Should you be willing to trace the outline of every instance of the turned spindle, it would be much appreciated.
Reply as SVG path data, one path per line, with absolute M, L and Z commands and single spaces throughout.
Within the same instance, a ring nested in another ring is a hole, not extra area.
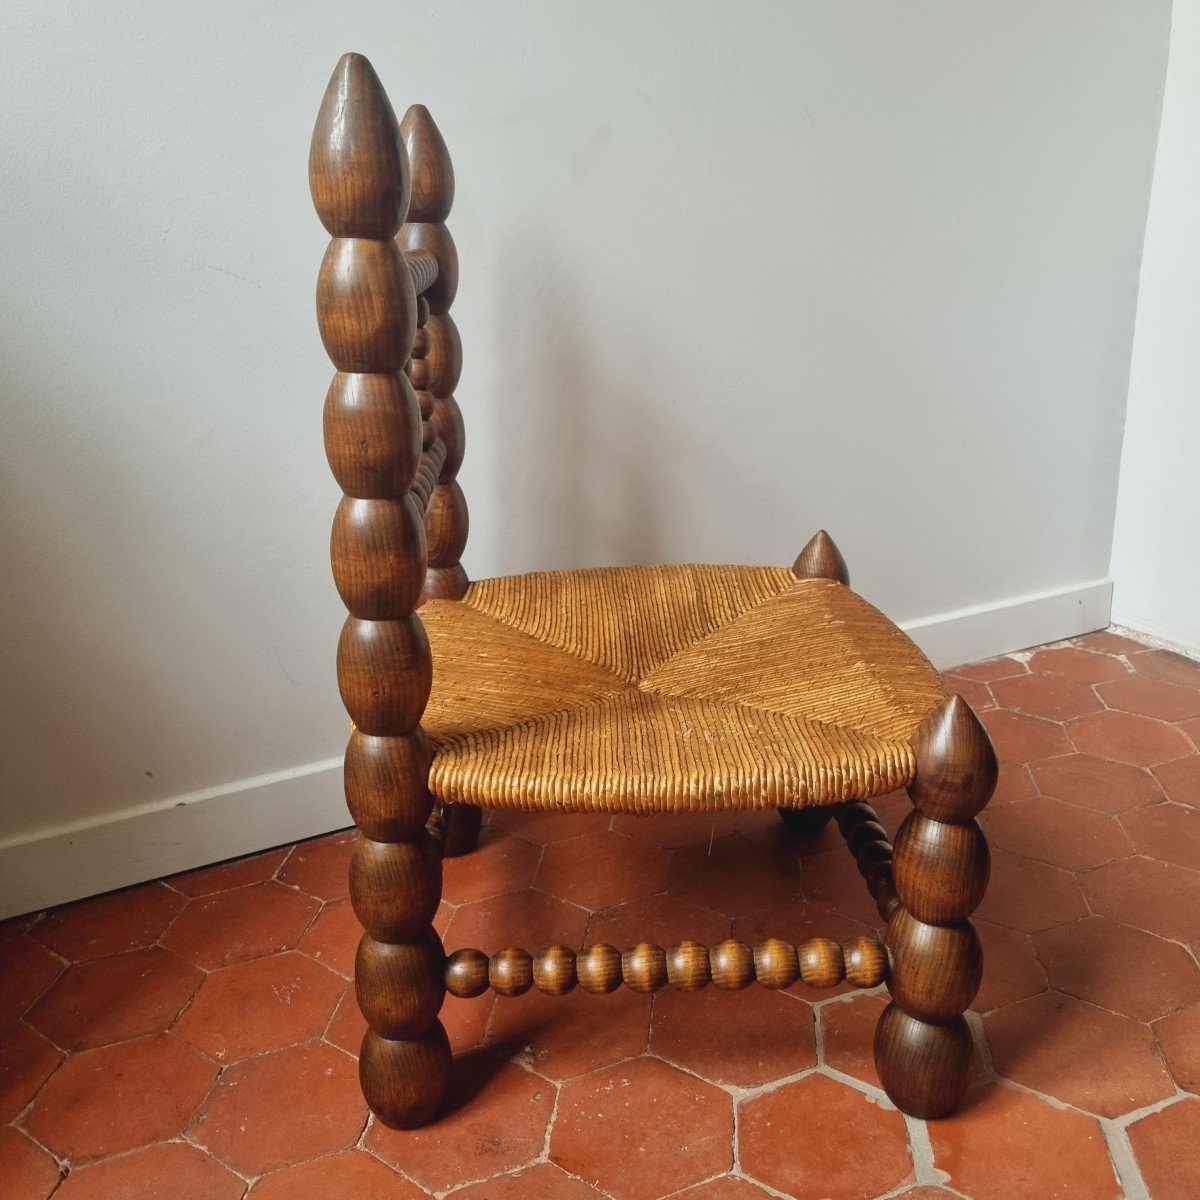
M 822 529 L 817 532 L 804 547 L 793 564 L 792 571 L 799 578 L 822 578 L 834 580 L 848 586 L 849 576 L 847 565 L 840 551 L 828 533 Z
M 887 834 L 870 805 L 865 802 L 857 801 L 841 806 L 837 818 L 839 830 L 852 854 L 882 917 L 887 921 L 900 904 L 893 881 L 893 850 Z
M 889 918 L 885 939 L 891 962 L 889 984 L 892 1002 L 881 1016 L 875 1039 L 875 1060 L 886 1091 L 899 1108 L 913 1116 L 933 1119 L 956 1108 L 970 1080 L 971 1037 L 962 1014 L 976 994 L 982 975 L 982 950 L 969 917 L 984 895 L 989 875 L 988 847 L 975 817 L 989 800 L 996 784 L 997 764 L 989 737 L 965 700 L 955 694 L 926 717 L 912 740 L 917 772 L 907 791 L 915 807 L 899 829 L 893 854 L 892 870 L 898 905 Z
M 332 238 L 318 276 L 317 311 L 320 334 L 337 371 L 326 397 L 324 428 L 328 462 L 344 494 L 333 523 L 331 555 L 335 583 L 349 613 L 338 647 L 338 685 L 355 727 L 346 751 L 344 781 L 348 807 L 360 830 L 350 865 L 350 900 L 365 930 L 356 958 L 356 996 L 368 1026 L 360 1057 L 360 1077 L 368 1103 L 381 1121 L 398 1129 L 421 1125 L 435 1113 L 447 1087 L 451 1050 L 438 1016 L 445 990 L 445 955 L 431 924 L 441 893 L 441 854 L 425 829 L 433 804 L 427 785 L 431 753 L 420 723 L 432 681 L 429 643 L 415 611 L 424 585 L 427 542 L 420 506 L 411 492 L 421 455 L 420 405 L 405 374 L 416 327 L 417 305 L 412 276 L 396 239 L 409 206 L 410 168 L 395 114 L 371 65 L 360 55 L 345 55 L 331 77 L 314 129 L 309 164 L 310 189 L 319 216 Z
M 879 942 L 864 935 L 843 945 L 820 937 L 797 945 L 771 937 L 752 947 L 730 938 L 709 948 L 690 940 L 665 949 L 651 943 L 638 943 L 622 952 L 609 944 L 596 944 L 576 954 L 564 946 L 554 946 L 533 957 L 521 949 L 505 949 L 490 957 L 476 949 L 457 950 L 445 962 L 445 988 L 456 997 L 471 998 L 490 988 L 501 996 L 516 996 L 534 987 L 548 995 L 564 995 L 576 986 L 595 995 L 612 993 L 623 984 L 634 992 L 653 993 L 668 986 L 679 991 L 698 991 L 710 983 L 725 990 L 740 990 L 754 983 L 775 990 L 789 987 L 800 979 L 813 988 L 833 988 L 845 980 L 857 987 L 875 987 L 888 977 L 887 955 Z

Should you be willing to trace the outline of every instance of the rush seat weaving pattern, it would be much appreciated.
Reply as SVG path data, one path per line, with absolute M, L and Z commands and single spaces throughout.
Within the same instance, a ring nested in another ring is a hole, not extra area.
M 441 801 L 500 807 L 659 812 L 818 805 L 879 795 L 910 783 L 915 768 L 910 738 L 926 714 L 946 697 L 936 672 L 910 640 L 871 605 L 834 579 L 798 579 L 789 569 L 683 565 L 540 573 L 483 580 L 470 585 L 461 601 L 431 600 L 421 610 L 434 661 L 433 687 L 422 723 L 436 750 L 429 786 Z

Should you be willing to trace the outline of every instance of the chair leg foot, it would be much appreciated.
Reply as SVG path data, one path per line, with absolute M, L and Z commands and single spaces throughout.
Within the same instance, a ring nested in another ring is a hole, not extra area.
M 446 1032 L 440 1021 L 436 1021 L 431 1028 L 415 1038 L 389 1041 L 371 1029 L 365 1034 L 360 1053 L 360 1082 L 369 1107 L 379 1120 L 393 1129 L 413 1129 L 426 1123 L 436 1114 L 448 1089 L 451 1061 L 451 1052 Z
M 444 857 L 451 858 L 464 855 L 474 850 L 477 844 L 482 822 L 482 809 L 473 805 L 457 803 L 446 805 L 446 813 L 448 820 L 447 832 L 444 849 Z
M 923 1119 L 932 1119 L 948 1115 L 957 1108 L 969 1083 L 972 1052 L 971 1034 L 961 1015 L 947 1024 L 932 1024 L 911 1016 L 892 1003 L 886 1008 L 877 1025 L 874 1046 L 876 1064 L 885 1090 L 894 1103 L 906 1114 Z
M 837 812 L 834 806 L 820 806 L 818 807 L 792 808 L 781 808 L 777 810 L 782 823 L 788 832 L 799 837 L 812 837 L 820 833 Z

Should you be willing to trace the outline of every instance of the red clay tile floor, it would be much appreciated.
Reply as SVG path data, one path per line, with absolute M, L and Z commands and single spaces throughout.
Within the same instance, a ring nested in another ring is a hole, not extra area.
M 719 993 L 448 1000 L 444 1016 L 457 1056 L 449 1111 L 426 1130 L 400 1135 L 369 1121 L 357 1087 L 355 1057 L 362 1030 L 350 981 L 359 929 L 345 897 L 350 835 L 343 832 L 0 925 L 0 1192 L 6 1200 L 239 1200 L 424 1198 L 588 1200 L 752 1200 L 757 1197 L 1015 1200 L 1197 1200 L 1200 1183 L 1200 664 L 1109 633 L 957 669 L 947 679 L 979 709 L 1003 759 L 1002 785 L 983 818 L 994 848 L 993 882 L 977 917 L 986 953 L 985 980 L 970 1019 L 978 1044 L 978 1078 L 960 1115 L 930 1124 L 904 1118 L 880 1092 L 870 1046 L 882 991 Z M 439 928 L 448 948 L 611 941 L 830 936 L 845 940 L 878 920 L 836 832 L 799 842 L 771 814 L 664 819 L 498 815 L 471 856 L 448 862 Z M 877 807 L 893 833 L 908 805 L 898 794 Z

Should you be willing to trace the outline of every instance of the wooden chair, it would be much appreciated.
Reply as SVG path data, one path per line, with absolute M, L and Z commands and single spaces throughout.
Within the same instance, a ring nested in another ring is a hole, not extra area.
M 434 1116 L 447 1088 L 451 1054 L 438 1014 L 445 994 L 546 992 L 723 988 L 889 984 L 892 1001 L 879 1019 L 874 1052 L 884 1087 L 899 1109 L 934 1118 L 955 1108 L 968 1082 L 972 1040 L 962 1015 L 981 982 L 981 950 L 970 920 L 988 879 L 989 849 L 975 817 L 992 795 L 998 769 L 989 738 L 963 698 L 945 694 L 935 670 L 902 632 L 850 589 L 844 560 L 824 531 L 809 541 L 792 567 L 672 566 L 551 572 L 469 582 L 460 561 L 468 534 L 467 506 L 456 478 L 464 453 L 464 427 L 454 393 L 461 369 L 461 341 L 450 312 L 459 282 L 456 249 L 447 226 L 455 185 L 446 145 L 425 107 L 413 106 L 400 124 L 368 60 L 346 54 L 333 74 L 316 123 L 310 158 L 311 197 L 332 239 L 320 268 L 316 307 L 321 335 L 336 372 L 324 405 L 324 436 L 330 466 L 344 493 L 332 530 L 333 577 L 349 612 L 337 651 L 338 686 L 354 726 L 345 757 L 345 793 L 359 832 L 350 870 L 351 902 L 365 929 L 356 959 L 356 994 L 369 1026 L 359 1058 L 362 1086 L 373 1112 L 393 1128 L 415 1127 Z M 431 923 L 440 898 L 443 856 L 472 847 L 483 807 L 663 813 L 773 807 L 798 832 L 816 831 L 833 815 L 887 925 L 884 940 L 741 943 L 570 947 L 445 953 Z M 866 800 L 902 786 L 914 803 L 892 847 Z

